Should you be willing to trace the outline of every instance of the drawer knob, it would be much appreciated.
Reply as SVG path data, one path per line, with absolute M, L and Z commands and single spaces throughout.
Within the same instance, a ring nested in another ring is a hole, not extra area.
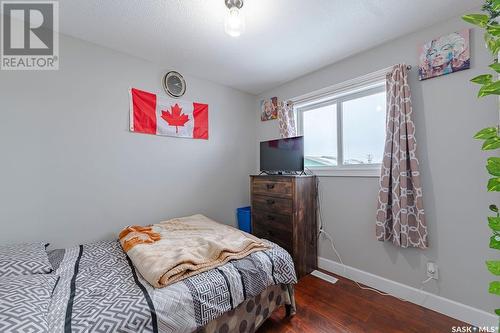
M 266 201 L 268 205 L 272 205 L 275 204 L 275 200 L 269 199 Z
M 275 185 L 273 184 L 267 184 L 266 186 L 268 190 L 274 189 Z

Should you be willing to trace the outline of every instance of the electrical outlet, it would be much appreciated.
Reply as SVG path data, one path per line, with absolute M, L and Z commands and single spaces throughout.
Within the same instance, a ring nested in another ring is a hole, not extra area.
M 427 265 L 427 275 L 428 277 L 436 280 L 439 278 L 438 271 L 438 266 L 436 263 L 432 262 L 428 262 Z

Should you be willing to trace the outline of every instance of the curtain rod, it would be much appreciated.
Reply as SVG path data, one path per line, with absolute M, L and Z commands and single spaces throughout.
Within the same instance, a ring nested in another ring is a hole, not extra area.
M 377 71 L 378 72 L 383 71 L 387 71 L 387 72 L 392 69 L 395 65 L 391 65 L 393 66 L 390 66 L 381 70 Z M 412 68 L 412 65 L 406 65 L 406 69 L 409 70 L 413 69 Z

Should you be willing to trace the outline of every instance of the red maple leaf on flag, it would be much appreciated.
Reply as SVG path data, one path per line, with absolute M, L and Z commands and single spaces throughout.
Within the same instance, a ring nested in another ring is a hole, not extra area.
M 162 114 L 161 116 L 169 125 L 170 126 L 175 126 L 176 128 L 176 133 L 178 133 L 178 127 L 182 125 L 182 128 L 189 119 L 188 115 L 182 113 L 182 108 L 179 107 L 178 104 L 173 105 L 175 106 L 171 106 L 171 111 L 168 111 L 162 110 Z

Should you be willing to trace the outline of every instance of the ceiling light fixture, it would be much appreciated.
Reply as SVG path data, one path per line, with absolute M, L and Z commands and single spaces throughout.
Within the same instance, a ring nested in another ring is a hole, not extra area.
M 244 32 L 245 28 L 245 18 L 241 10 L 243 6 L 243 0 L 225 0 L 225 4 L 229 11 L 226 14 L 224 27 L 226 32 L 229 36 L 236 37 L 240 36 Z

